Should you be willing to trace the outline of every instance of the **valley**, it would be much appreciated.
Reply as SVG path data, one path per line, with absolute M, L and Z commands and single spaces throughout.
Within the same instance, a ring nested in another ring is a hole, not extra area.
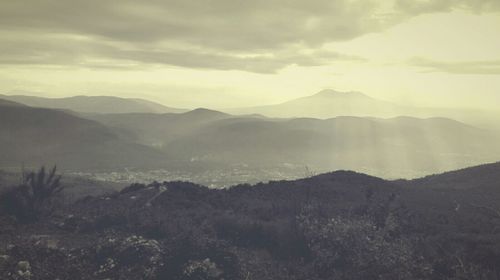
M 272 118 L 257 114 L 233 115 L 213 110 L 201 108 L 179 113 L 157 113 L 158 104 L 152 107 L 149 112 L 136 112 L 144 107 L 127 112 L 113 113 L 93 113 L 67 110 L 83 109 L 65 100 L 65 110 L 32 107 L 27 104 L 52 104 L 47 101 L 36 103 L 38 99 L 12 98 L 27 103 L 0 103 L 2 120 L 0 124 L 4 133 L 0 135 L 0 146 L 3 156 L 0 160 L 0 166 L 12 170 L 19 169 L 23 165 L 30 167 L 55 163 L 68 172 L 100 173 L 101 179 L 126 178 L 143 181 L 150 175 L 159 180 L 190 180 L 207 185 L 226 186 L 237 183 L 254 183 L 260 180 L 292 179 L 302 177 L 306 168 L 315 173 L 327 172 L 331 170 L 354 170 L 389 179 L 420 177 L 426 175 L 500 160 L 500 135 L 496 130 L 477 127 L 445 117 L 388 116 L 376 111 L 364 111 L 365 107 L 378 108 L 369 102 L 380 102 L 360 93 L 339 93 L 327 90 L 305 99 L 303 106 L 309 106 L 311 101 L 320 98 L 319 104 L 330 106 L 330 102 L 337 103 L 331 110 L 337 114 L 350 114 L 354 116 L 338 116 L 324 119 L 300 117 L 296 118 Z M 104 103 L 95 108 L 105 107 L 108 101 L 97 98 L 88 104 Z M 371 104 L 360 106 L 359 102 Z M 351 108 L 347 112 L 341 108 Z M 403 113 L 395 109 L 396 114 Z

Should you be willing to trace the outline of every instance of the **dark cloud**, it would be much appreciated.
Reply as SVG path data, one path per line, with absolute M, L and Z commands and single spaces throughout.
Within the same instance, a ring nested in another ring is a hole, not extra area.
M 91 68 L 135 69 L 143 67 L 158 65 L 171 65 L 192 68 L 198 68 L 224 70 L 240 70 L 261 73 L 273 73 L 282 68 L 292 64 L 303 66 L 318 66 L 330 64 L 339 61 L 363 61 L 363 58 L 341 54 L 334 52 L 322 50 L 314 50 L 307 52 L 299 50 L 279 50 L 272 53 L 244 55 L 237 53 L 207 51 L 202 49 L 184 49 L 167 47 L 155 48 L 155 44 L 138 47 L 134 45 L 112 42 L 91 40 L 87 38 L 67 37 L 63 35 L 41 36 L 31 35 L 21 39 L 4 39 L 0 47 L 0 64 L 20 64 L 43 65 L 72 66 Z
M 410 65 L 421 67 L 425 69 L 429 72 L 443 72 L 455 74 L 468 74 L 491 75 L 500 75 L 500 60 L 472 61 L 452 62 L 448 62 L 431 60 L 423 58 L 414 58 L 410 61 Z
M 397 0 L 395 7 L 399 10 L 407 13 L 413 15 L 428 13 L 443 12 L 449 12 L 449 11 L 462 9 L 480 13 L 485 12 L 494 12 L 492 11 L 500 12 L 500 1 L 496 0 Z
M 60 1 L 48 0 L 18 0 L 14 1 L 3 1 L 0 5 L 0 25 L 6 28 L 27 28 L 44 32 L 62 32 L 104 37 L 108 39 L 139 43 L 163 41 L 179 41 L 211 48 L 236 50 L 268 50 L 290 44 L 302 43 L 308 45 L 317 45 L 325 42 L 349 39 L 382 27 L 382 22 L 371 15 L 376 7 L 368 1 L 352 0 L 287 0 L 283 1 L 271 0 L 216 0 L 134 1 L 130 0 L 114 1 L 88 0 Z
M 380 31 L 414 14 L 450 9 L 458 4 L 472 6 L 473 0 L 451 0 L 419 1 L 397 0 L 396 12 L 381 11 L 379 0 L 202 0 L 152 0 L 146 1 L 124 0 L 117 1 L 107 0 L 16 0 L 0 2 L 0 29 L 9 36 L 0 36 L 0 64 L 60 64 L 104 66 L 104 61 L 132 62 L 150 64 L 164 64 L 195 68 L 232 69 L 265 73 L 271 73 L 289 65 L 317 66 L 347 59 L 358 59 L 342 54 L 322 52 L 320 47 L 325 43 L 352 39 L 367 33 Z M 475 6 L 484 9 L 497 6 L 498 0 L 477 0 Z M 301 49 L 314 50 L 305 54 Z M 92 62 L 97 59 L 101 64 Z
M 271 55 L 238 56 L 234 55 L 205 53 L 199 53 L 191 51 L 177 50 L 148 51 L 138 50 L 122 50 L 111 53 L 107 56 L 117 59 L 138 61 L 144 63 L 173 65 L 192 68 L 203 68 L 223 70 L 240 70 L 261 73 L 273 73 L 280 69 L 292 64 L 302 66 L 320 66 L 325 65 L 342 60 L 363 60 L 357 57 L 344 55 L 332 52 L 314 52 L 310 54 L 294 54 L 278 53 Z

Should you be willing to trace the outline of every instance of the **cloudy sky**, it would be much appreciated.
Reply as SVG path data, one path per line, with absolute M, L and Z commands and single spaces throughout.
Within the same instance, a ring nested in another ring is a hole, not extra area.
M 0 0 L 0 92 L 10 94 L 27 94 L 54 97 L 76 95 L 111 95 L 146 98 L 172 106 L 191 108 L 203 106 L 215 108 L 236 107 L 275 103 L 311 94 L 326 88 L 344 91 L 360 91 L 372 96 L 396 102 L 435 106 L 461 106 L 493 109 L 500 104 L 500 0 L 211 0 L 122 0 L 118 1 L 106 0 Z

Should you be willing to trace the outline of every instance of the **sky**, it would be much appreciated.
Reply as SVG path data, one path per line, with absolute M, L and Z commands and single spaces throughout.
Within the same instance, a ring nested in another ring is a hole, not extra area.
M 312 94 L 326 88 L 342 91 L 358 91 L 374 97 L 403 104 L 439 107 L 462 107 L 497 110 L 500 103 L 500 1 L 496 0 L 280 0 L 151 0 L 147 1 L 113 0 L 0 0 L 0 93 L 56 97 L 79 95 L 108 95 L 145 98 L 173 107 L 192 108 L 201 107 L 220 108 L 241 107 L 277 103 Z

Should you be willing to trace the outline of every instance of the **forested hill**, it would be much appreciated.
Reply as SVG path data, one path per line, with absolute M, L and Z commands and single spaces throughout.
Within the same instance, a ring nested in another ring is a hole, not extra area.
M 16 272 L 20 262 L 27 262 L 34 279 L 76 278 L 87 279 L 301 279 L 498 279 L 497 265 L 500 260 L 500 220 L 499 211 L 500 188 L 497 181 L 488 182 L 491 187 L 483 188 L 486 178 L 496 179 L 500 171 L 499 163 L 436 176 L 426 181 L 389 181 L 349 171 L 338 171 L 293 181 L 280 181 L 251 185 L 240 185 L 224 190 L 216 190 L 185 182 L 166 182 L 147 185 L 135 184 L 117 192 L 102 196 L 84 198 L 73 204 L 61 207 L 34 223 L 24 224 L 7 215 L 2 216 L 2 227 L 0 241 L 3 245 L 0 254 L 6 256 L 0 265 L 0 275 L 6 279 Z M 464 174 L 471 176 L 469 188 L 456 188 L 444 186 L 439 182 L 454 176 L 460 177 Z M 482 178 L 476 178 L 481 185 L 474 183 L 474 173 Z M 28 270 L 25 263 L 21 263 L 23 269 Z

